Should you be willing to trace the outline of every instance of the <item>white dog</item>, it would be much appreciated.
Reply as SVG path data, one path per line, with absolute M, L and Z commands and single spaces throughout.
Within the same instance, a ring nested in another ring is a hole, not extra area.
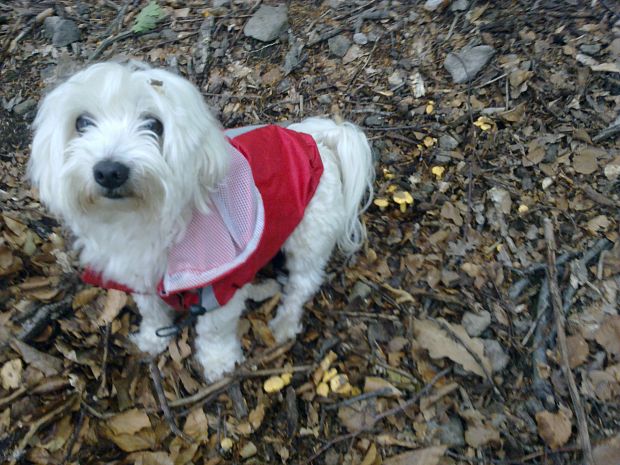
M 169 72 L 137 64 L 100 63 L 86 68 L 49 93 L 42 101 L 36 119 L 29 175 L 45 205 L 71 229 L 75 236 L 81 262 L 94 282 L 131 291 L 143 319 L 133 340 L 142 351 L 155 355 L 166 349 L 168 338 L 156 336 L 156 329 L 170 325 L 175 314 L 168 303 L 175 299 L 184 307 L 192 303 L 215 309 L 197 318 L 196 354 L 208 381 L 215 381 L 244 358 L 235 330 L 247 298 L 260 301 L 279 291 L 275 280 L 259 284 L 232 281 L 218 288 L 217 279 L 225 281 L 249 260 L 255 267 L 263 264 L 281 247 L 289 274 L 277 314 L 270 327 L 279 343 L 300 333 L 302 307 L 320 287 L 328 260 L 336 244 L 346 255 L 358 250 L 366 235 L 360 217 L 364 196 L 370 201 L 374 173 L 370 148 L 364 134 L 351 123 L 338 124 L 328 119 L 312 118 L 284 129 L 269 125 L 261 131 L 251 128 L 225 133 L 211 114 L 198 90 L 188 81 Z M 272 170 L 266 186 L 296 189 L 292 195 L 282 191 L 271 200 L 261 189 L 255 170 Z M 288 162 L 269 154 L 286 152 L 291 144 L 298 147 L 292 151 L 293 165 L 301 161 L 296 173 L 273 173 Z M 271 225 L 279 222 L 275 232 L 286 234 L 254 258 Z M 246 148 L 264 153 L 250 170 Z M 255 270 L 243 272 L 250 281 Z

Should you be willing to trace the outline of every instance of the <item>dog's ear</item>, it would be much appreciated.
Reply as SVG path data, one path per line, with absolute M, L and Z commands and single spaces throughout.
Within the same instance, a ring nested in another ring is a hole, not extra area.
M 63 167 L 64 153 L 71 129 L 66 119 L 61 97 L 63 84 L 45 96 L 40 104 L 33 126 L 34 134 L 31 153 L 28 164 L 27 174 L 33 185 L 38 188 L 41 201 L 55 214 L 61 214 L 63 200 L 59 184 L 60 180 L 60 173 Z
M 164 124 L 163 151 L 171 169 L 177 171 L 175 178 L 183 180 L 186 184 L 180 188 L 189 189 L 193 198 L 194 206 L 202 211 L 208 210 L 209 194 L 224 178 L 228 170 L 228 160 L 227 143 L 221 126 L 209 109 L 198 89 L 186 79 L 163 70 L 152 69 L 144 72 L 149 78 L 150 85 L 154 88 L 156 97 L 159 102 Z

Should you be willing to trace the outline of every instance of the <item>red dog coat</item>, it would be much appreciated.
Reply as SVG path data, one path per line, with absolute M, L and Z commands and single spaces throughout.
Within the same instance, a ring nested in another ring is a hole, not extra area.
M 169 250 L 166 272 L 156 291 L 172 307 L 181 310 L 198 303 L 209 310 L 227 303 L 238 289 L 253 280 L 257 272 L 273 258 L 302 219 L 306 207 L 314 194 L 323 171 L 323 166 L 316 144 L 311 136 L 274 125 L 255 128 L 229 139 L 230 171 L 224 182 L 215 189 L 211 199 L 213 206 L 207 214 L 195 211 L 183 238 Z M 85 282 L 96 286 L 132 292 L 130 288 L 120 283 L 102 279 L 101 275 L 87 268 L 81 277 Z M 200 303 L 198 290 L 202 290 L 202 299 Z

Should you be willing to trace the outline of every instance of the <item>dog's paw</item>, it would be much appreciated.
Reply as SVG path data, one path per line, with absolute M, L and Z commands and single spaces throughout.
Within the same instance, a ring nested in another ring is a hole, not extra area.
M 279 344 L 296 337 L 302 330 L 302 324 L 295 318 L 293 318 L 288 315 L 281 315 L 279 311 L 277 315 L 269 324 L 269 326 L 276 341 Z
M 154 328 L 141 328 L 139 331 L 130 335 L 130 340 L 137 346 L 139 350 L 152 356 L 156 356 L 163 352 L 167 347 L 171 337 L 161 337 L 156 334 Z
M 221 379 L 224 375 L 233 371 L 236 365 L 244 361 L 244 357 L 240 345 L 233 347 L 229 347 L 227 351 L 222 347 L 216 347 L 212 346 L 199 348 L 196 357 L 202 366 L 204 377 L 207 382 L 212 383 Z
M 281 287 L 279 283 L 274 279 L 269 279 L 257 284 L 252 284 L 249 288 L 247 297 L 252 300 L 256 302 L 260 302 L 264 300 L 268 299 L 272 297 L 281 291 Z

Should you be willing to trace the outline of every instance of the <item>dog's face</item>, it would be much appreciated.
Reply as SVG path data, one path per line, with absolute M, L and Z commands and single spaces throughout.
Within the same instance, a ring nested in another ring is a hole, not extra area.
M 208 110 L 198 90 L 186 80 L 166 71 L 113 63 L 102 63 L 90 67 L 78 73 L 48 94 L 41 104 L 34 124 L 35 132 L 29 170 L 30 177 L 39 190 L 42 201 L 56 214 L 71 222 L 77 220 L 93 221 L 96 216 L 110 221 L 130 214 L 152 222 L 173 214 L 191 203 L 198 208 L 205 207 L 209 190 L 221 179 L 227 169 L 224 137 L 219 126 Z

